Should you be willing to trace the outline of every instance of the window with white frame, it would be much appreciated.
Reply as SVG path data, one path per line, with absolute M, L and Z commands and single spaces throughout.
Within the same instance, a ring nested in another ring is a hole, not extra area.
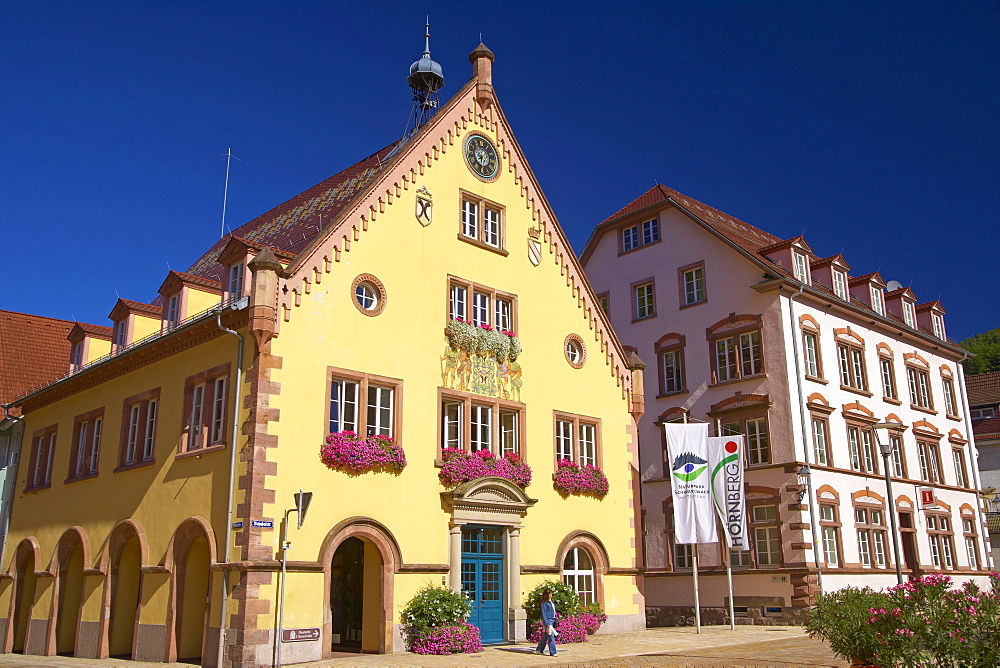
M 803 283 L 808 283 L 808 271 L 806 257 L 804 254 L 794 251 L 792 252 L 794 267 L 794 275 L 797 280 Z
M 832 270 L 834 294 L 839 298 L 846 301 L 847 299 L 847 282 L 845 273 L 835 269 Z
M 155 455 L 155 444 L 158 421 L 158 409 L 160 388 L 154 389 L 125 399 L 123 403 L 123 423 L 122 438 L 119 444 L 118 469 L 125 469 L 153 463 Z M 187 411 L 190 406 L 191 384 L 186 382 L 185 391 L 185 419 L 182 439 L 186 438 L 189 424 Z
M 768 424 L 766 416 L 754 417 L 734 421 L 721 423 L 721 435 L 735 435 L 742 434 L 745 438 L 746 464 L 751 465 L 770 463 L 770 449 L 768 429 Z
M 168 299 L 167 304 L 165 321 L 167 326 L 170 327 L 177 325 L 180 319 L 180 294 L 173 294 Z
M 674 337 L 664 337 L 656 347 L 658 366 L 659 394 L 663 395 L 682 392 L 687 389 L 686 385 L 685 364 L 684 356 L 685 338 L 681 335 Z
M 814 453 L 814 460 L 816 464 L 826 466 L 829 461 L 829 431 L 827 419 L 815 416 L 811 417 Z
M 880 374 L 884 398 L 893 400 L 897 400 L 898 398 L 895 380 L 893 360 L 890 356 L 879 355 Z
M 456 449 L 468 452 L 484 450 L 499 456 L 509 453 L 520 454 L 523 437 L 523 422 L 524 406 L 518 403 L 450 391 L 441 395 L 440 448 L 445 449 Z
M 934 336 L 942 340 L 946 340 L 943 317 L 935 313 L 932 313 L 931 317 Z
M 693 566 L 693 548 L 696 546 L 689 544 L 681 544 L 674 542 L 674 569 L 691 569 Z
M 752 516 L 755 553 L 758 567 L 781 567 L 781 546 L 778 522 L 777 505 L 757 505 L 752 508 Z
M 631 251 L 639 247 L 639 235 L 638 226 L 630 226 L 622 230 L 622 246 L 623 252 Z
M 913 303 L 904 299 L 902 302 L 902 306 L 904 321 L 906 325 L 912 328 L 916 328 L 916 318 Z
M 633 304 L 634 310 L 634 320 L 638 320 L 654 316 L 656 312 L 655 306 L 654 287 L 653 282 L 649 281 L 633 286 L 633 290 L 634 300 Z
M 127 319 L 114 322 L 113 333 L 113 338 L 114 346 L 116 350 L 123 348 L 127 345 Z
M 573 587 L 577 594 L 581 605 L 590 605 L 596 601 L 595 588 L 595 580 L 593 560 L 587 550 L 581 547 L 574 547 L 569 550 L 564 560 L 562 572 L 562 582 Z
M 871 474 L 878 474 L 878 469 L 875 440 L 870 428 L 848 424 L 847 432 L 851 469 Z
M 83 341 L 77 341 L 72 344 L 71 351 L 71 358 L 70 362 L 72 371 L 83 366 L 83 349 L 84 345 Z
M 691 305 L 704 302 L 706 298 L 704 268 L 703 263 L 696 266 L 686 267 L 681 269 L 681 281 L 683 289 L 683 306 Z
M 884 316 L 885 312 L 884 301 L 882 289 L 874 285 L 870 286 L 871 303 L 872 309 L 879 315 Z
M 940 471 L 940 456 L 938 444 L 927 441 L 917 441 L 919 467 L 922 479 L 929 482 L 936 483 L 942 482 Z
M 806 375 L 813 378 L 822 378 L 822 371 L 820 366 L 820 362 L 818 340 L 818 336 L 814 331 L 803 330 L 802 335 L 806 371 Z
M 74 421 L 74 430 L 70 456 L 69 480 L 97 473 L 97 465 L 103 426 L 104 407 L 76 417 Z
M 927 513 L 926 518 L 928 539 L 930 544 L 932 564 L 937 568 L 951 570 L 955 568 L 953 556 L 953 535 L 949 517 L 944 514 L 937 514 Z
M 45 429 L 41 429 L 33 433 L 31 449 L 29 456 L 28 468 L 25 491 L 47 488 L 51 485 L 51 476 L 57 440 L 57 425 L 53 425 Z
M 229 267 L 228 288 L 229 298 L 236 298 L 241 297 L 243 292 L 244 272 L 244 266 L 243 262 L 237 262 Z
M 929 376 L 926 370 L 910 366 L 907 369 L 907 376 L 910 399 L 912 406 L 930 410 L 933 409 L 933 403 L 930 388 Z
M 653 219 L 642 224 L 642 244 L 647 245 L 659 241 L 659 234 L 658 219 Z
M 855 526 L 857 534 L 860 560 L 863 567 L 870 568 L 887 568 L 886 534 L 884 522 L 884 514 L 882 509 L 863 506 L 858 506 L 854 508 L 855 518 Z
M 868 389 L 866 368 L 863 349 L 861 347 L 843 342 L 838 342 L 837 347 L 841 386 L 845 388 L 850 388 L 864 391 Z
M 621 242 L 621 252 L 627 252 L 656 242 L 660 240 L 660 235 L 658 219 L 652 219 L 637 225 L 632 225 L 622 229 Z
M 957 407 L 955 395 L 954 384 L 950 377 L 942 377 L 942 383 L 945 406 L 946 414 L 949 416 L 957 417 Z
M 557 460 L 568 460 L 579 465 L 598 465 L 599 433 L 599 423 L 593 418 L 560 413 L 555 414 L 555 448 Z
M 456 278 L 449 278 L 449 319 L 468 322 L 478 326 L 484 326 L 513 335 L 516 327 L 516 296 L 501 292 L 489 287 L 469 282 Z
M 956 480 L 956 485 L 960 487 L 968 487 L 968 477 L 966 468 L 964 450 L 960 447 L 954 447 L 952 451 Z
M 819 507 L 820 511 L 820 531 L 824 560 L 827 567 L 836 568 L 841 565 L 840 554 L 840 523 L 837 514 L 837 509 L 835 505 L 821 503 Z
M 970 417 L 974 420 L 995 418 L 995 410 L 991 407 L 986 407 L 984 408 L 976 408 L 970 409 Z
M 889 439 L 892 447 L 891 457 L 892 475 L 896 477 L 905 477 L 906 475 L 904 459 L 902 453 L 902 440 L 900 436 L 896 435 L 890 435 Z
M 714 339 L 713 343 L 716 378 L 716 382 L 725 382 L 764 373 L 764 366 L 760 331 L 753 331 L 736 335 Z
M 963 516 L 962 519 L 963 535 L 970 568 L 975 571 L 980 569 L 980 563 L 978 545 L 978 537 L 974 518 Z
M 329 368 L 328 372 L 329 384 L 329 410 L 327 427 L 329 434 L 349 431 L 364 436 L 378 435 L 395 438 L 397 427 L 397 391 L 400 384 L 400 380 L 340 369 Z
M 498 251 L 503 249 L 505 245 L 504 234 L 503 207 L 467 192 L 463 192 L 461 203 L 460 230 L 460 238 L 466 241 L 470 241 L 477 245 Z

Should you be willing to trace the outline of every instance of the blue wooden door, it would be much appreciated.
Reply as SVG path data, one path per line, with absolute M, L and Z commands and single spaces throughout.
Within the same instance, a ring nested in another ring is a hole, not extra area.
M 496 527 L 468 526 L 463 528 L 462 537 L 462 590 L 471 598 L 472 612 L 468 622 L 480 629 L 483 644 L 504 642 L 503 604 L 503 530 Z

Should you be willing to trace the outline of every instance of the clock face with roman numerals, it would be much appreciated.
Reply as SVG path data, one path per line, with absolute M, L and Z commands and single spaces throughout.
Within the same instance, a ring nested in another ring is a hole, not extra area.
M 497 150 L 487 138 L 481 135 L 474 134 L 467 137 L 464 144 L 464 152 L 466 161 L 470 169 L 480 178 L 486 180 L 492 180 L 498 175 L 500 165 Z

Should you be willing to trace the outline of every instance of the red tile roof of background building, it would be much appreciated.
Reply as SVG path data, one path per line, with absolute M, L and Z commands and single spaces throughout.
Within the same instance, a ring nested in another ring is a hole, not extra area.
M 990 440 L 1000 438 L 1000 416 L 994 416 L 996 417 L 973 421 L 973 431 L 975 439 L 984 440 Z
M 37 387 L 52 381 L 68 373 L 71 345 L 66 338 L 76 323 L 42 316 L 0 310 L 0 403 L 8 403 Z
M 971 375 L 966 375 L 965 380 L 968 397 L 968 402 L 970 407 L 982 406 L 991 404 L 1000 403 L 1000 371 Z
M 306 248 L 355 198 L 358 194 L 368 186 L 387 163 L 387 159 L 398 141 L 386 147 L 232 231 L 232 236 L 242 238 L 259 246 L 267 246 L 294 256 Z M 232 237 L 228 235 L 218 239 L 185 273 L 219 282 L 223 282 L 223 267 L 217 263 L 217 258 Z

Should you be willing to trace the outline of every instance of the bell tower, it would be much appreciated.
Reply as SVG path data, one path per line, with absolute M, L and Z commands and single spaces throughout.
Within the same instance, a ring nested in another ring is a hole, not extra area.
M 444 84 L 442 68 L 440 64 L 431 59 L 429 47 L 429 21 L 425 26 L 425 48 L 421 58 L 410 66 L 408 82 L 412 92 L 413 105 L 406 131 L 405 136 L 411 135 L 433 116 L 439 105 L 438 91 Z

